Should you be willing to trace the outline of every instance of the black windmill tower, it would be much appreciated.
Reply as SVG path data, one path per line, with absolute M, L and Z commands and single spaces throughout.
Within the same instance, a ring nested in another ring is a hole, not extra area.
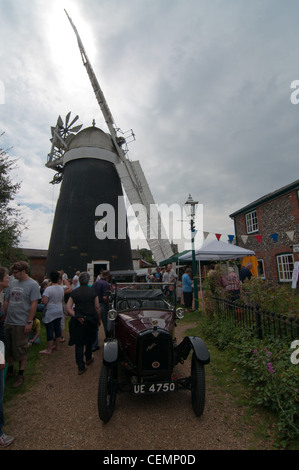
M 115 125 L 114 120 L 86 53 L 76 28 L 66 11 L 66 13 L 76 35 L 81 56 L 109 131 L 108 134 L 94 125 L 84 129 L 78 124 L 79 116 L 72 118 L 69 112 L 64 122 L 59 115 L 56 126 L 51 128 L 52 138 L 52 146 L 46 166 L 56 171 L 52 184 L 61 183 L 60 192 L 55 212 L 48 252 L 46 268 L 47 275 L 52 270 L 62 269 L 70 275 L 78 270 L 83 271 L 88 270 L 94 279 L 103 267 L 112 271 L 133 272 L 131 246 L 128 234 L 123 188 L 131 205 L 140 204 L 146 209 L 136 216 L 154 257 L 157 262 L 167 258 L 173 254 L 170 244 L 163 227 L 150 190 L 139 162 L 129 160 L 126 155 L 128 141 L 122 136 L 118 136 L 119 129 Z M 132 130 L 129 137 L 135 138 Z M 149 220 L 153 223 L 149 231 Z

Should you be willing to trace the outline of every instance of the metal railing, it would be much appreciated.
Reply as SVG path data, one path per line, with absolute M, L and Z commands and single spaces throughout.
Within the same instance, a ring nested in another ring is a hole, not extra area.
M 259 306 L 246 305 L 235 301 L 235 303 L 224 298 L 212 297 L 212 298 L 215 303 L 216 311 L 227 319 L 232 321 L 237 325 L 241 327 L 246 327 L 255 328 L 257 339 L 262 339 L 269 336 L 283 340 L 292 340 L 299 339 L 299 317 L 295 317 L 283 315 L 261 309 Z

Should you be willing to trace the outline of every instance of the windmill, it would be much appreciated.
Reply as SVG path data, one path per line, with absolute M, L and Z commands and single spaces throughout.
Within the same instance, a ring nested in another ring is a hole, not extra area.
M 117 128 L 112 115 L 87 56 L 77 30 L 66 12 L 77 37 L 80 53 L 109 131 L 109 134 L 96 127 L 94 120 L 91 127 L 83 129 L 78 116 L 73 117 L 69 111 L 64 120 L 59 116 L 56 125 L 51 128 L 51 150 L 48 156 L 46 166 L 56 171 L 52 184 L 61 183 L 60 192 L 56 207 L 47 257 L 46 271 L 48 275 L 52 270 L 62 269 L 70 273 L 88 269 L 94 279 L 101 269 L 109 269 L 113 271 L 133 271 L 131 246 L 127 228 L 127 217 L 123 194 L 123 187 L 133 208 L 143 208 L 136 217 L 157 263 L 171 256 L 173 253 L 150 189 L 139 162 L 131 162 L 126 155 L 130 138 L 136 139 L 133 132 L 127 137 Z M 103 206 L 111 208 L 116 215 L 114 221 L 108 223 L 102 210 Z M 116 229 L 111 235 L 109 226 Z
M 66 10 L 64 10 L 76 35 L 82 60 L 87 72 L 97 100 L 102 112 L 110 133 L 119 160 L 115 165 L 121 181 L 130 203 L 133 207 L 140 204 L 146 209 L 137 216 L 138 221 L 154 257 L 157 263 L 173 255 L 173 252 L 152 194 L 139 161 L 130 161 L 122 147 L 126 140 L 123 136 L 118 136 L 119 129 L 116 126 L 113 117 L 95 74 L 85 51 L 83 44 L 76 28 Z

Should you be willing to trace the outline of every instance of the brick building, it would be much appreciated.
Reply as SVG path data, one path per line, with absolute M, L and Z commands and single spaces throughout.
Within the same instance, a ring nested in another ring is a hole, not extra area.
M 47 250 L 39 249 L 33 249 L 23 248 L 22 250 L 26 257 L 28 258 L 30 266 L 30 276 L 34 279 L 38 281 L 40 284 L 43 280 L 45 275 L 45 271 L 47 256 Z
M 234 221 L 235 226 L 236 242 L 238 246 L 254 250 L 256 254 L 259 264 L 258 269 L 258 275 L 263 278 L 283 283 L 292 281 L 292 274 L 294 267 L 294 263 L 299 260 L 299 180 L 296 181 L 273 192 L 264 196 L 231 214 L 230 216 Z

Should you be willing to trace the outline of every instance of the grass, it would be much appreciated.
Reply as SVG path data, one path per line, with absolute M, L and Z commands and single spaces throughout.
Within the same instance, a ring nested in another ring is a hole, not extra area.
M 41 379 L 43 370 L 39 352 L 40 350 L 45 348 L 47 343 L 46 338 L 46 331 L 44 326 L 41 321 L 41 332 L 40 336 L 41 340 L 41 345 L 34 345 L 30 346 L 30 348 L 24 374 L 25 378 L 24 384 L 20 387 L 16 389 L 12 388 L 12 384 L 14 383 L 15 379 L 14 377 L 6 377 L 4 401 L 4 405 L 11 401 L 21 394 L 23 394 L 30 390 L 31 387 L 35 384 Z M 15 373 L 19 372 L 18 371 L 18 365 L 16 362 L 15 367 Z M 40 318 L 38 313 L 37 316 Z

